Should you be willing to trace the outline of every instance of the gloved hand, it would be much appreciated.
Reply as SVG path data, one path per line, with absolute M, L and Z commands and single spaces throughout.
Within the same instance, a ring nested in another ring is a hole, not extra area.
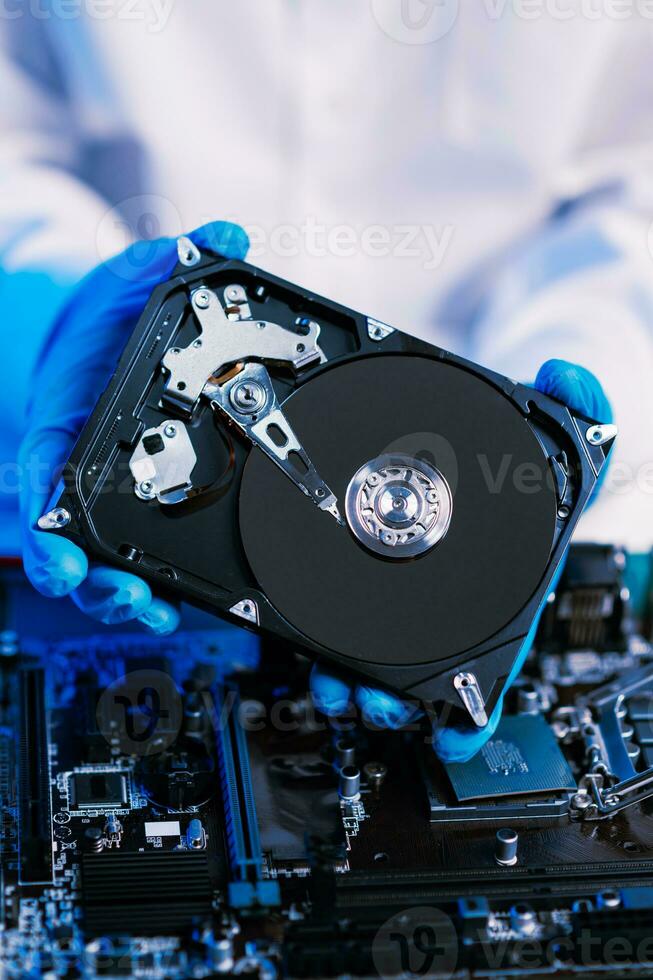
M 131 573 L 99 565 L 90 565 L 82 549 L 61 537 L 40 532 L 35 525 L 39 517 L 49 509 L 63 467 L 83 425 L 111 375 L 124 346 L 154 287 L 169 277 L 178 261 L 176 239 L 165 238 L 133 244 L 124 252 L 94 269 L 82 280 L 56 322 L 39 359 L 33 382 L 25 435 L 18 456 L 23 479 L 21 493 L 21 524 L 24 568 L 33 585 L 45 596 L 58 597 L 70 594 L 77 607 L 102 623 L 113 624 L 137 619 L 160 636 L 172 632 L 179 622 L 179 612 L 168 603 L 153 596 L 147 583 Z M 201 249 L 206 247 L 228 258 L 244 259 L 249 246 L 247 235 L 239 226 L 217 221 L 199 228 L 188 236 Z
M 414 706 L 387 692 L 365 685 L 352 686 L 317 663 L 311 672 L 311 685 L 314 703 L 326 715 L 333 717 L 344 713 L 352 702 L 356 703 L 366 719 L 378 727 L 397 729 L 419 718 L 420 712 Z M 573 410 L 602 422 L 612 422 L 611 407 L 597 379 L 586 369 L 562 360 L 553 359 L 544 363 L 538 372 L 534 385 L 537 390 L 564 403 Z M 443 761 L 468 761 L 493 734 L 501 718 L 504 696 L 518 675 L 533 643 L 542 609 L 541 607 L 525 640 L 502 693 L 486 727 L 482 729 L 471 726 L 433 728 L 433 747 Z M 558 577 L 551 583 L 554 589 Z

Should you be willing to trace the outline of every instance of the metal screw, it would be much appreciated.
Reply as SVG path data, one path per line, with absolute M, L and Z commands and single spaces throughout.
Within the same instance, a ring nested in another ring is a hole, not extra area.
M 196 245 L 186 236 L 182 236 L 177 241 L 177 246 L 178 256 L 181 263 L 186 266 L 191 267 L 197 264 L 201 260 L 201 255 Z
M 573 808 L 582 811 L 586 810 L 591 804 L 591 800 L 588 793 L 584 791 L 580 791 L 573 796 L 571 802 Z
M 236 284 L 226 288 L 225 294 L 226 298 L 231 301 L 236 302 L 242 301 L 246 298 L 246 294 L 244 288 Z
M 37 522 L 38 527 L 43 530 L 48 530 L 65 527 L 71 521 L 71 514 L 64 508 L 58 507 L 51 510 L 39 518 Z
M 201 309 L 206 309 L 210 304 L 210 295 L 208 291 L 204 290 L 201 290 L 195 293 L 194 298 L 195 305 Z
M 168 438 L 172 438 L 176 435 L 177 431 L 176 426 L 172 423 L 168 423 L 164 429 L 164 433 Z
M 138 485 L 138 489 L 141 495 L 146 498 L 150 498 L 155 495 L 154 486 L 151 480 L 147 480 L 142 482 Z
M 247 380 L 237 383 L 231 390 L 229 397 L 232 405 L 239 411 L 246 414 L 252 414 L 258 412 L 265 404 L 267 400 L 267 395 L 264 387 L 256 381 L 252 380 Z

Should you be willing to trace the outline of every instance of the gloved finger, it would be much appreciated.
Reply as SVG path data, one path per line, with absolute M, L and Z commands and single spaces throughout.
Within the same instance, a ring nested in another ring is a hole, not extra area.
M 572 410 L 603 423 L 611 423 L 613 418 L 612 408 L 598 379 L 589 371 L 583 367 L 561 359 L 550 359 L 540 366 L 534 385 L 537 390 L 552 397 L 568 406 Z
M 598 379 L 589 371 L 581 366 L 559 359 L 550 359 L 540 367 L 534 385 L 536 389 L 562 402 L 572 410 L 603 423 L 611 423 L 613 419 L 612 408 Z M 593 503 L 607 475 L 608 467 L 602 469 L 599 479 L 589 500 L 589 505 Z
M 398 729 L 415 720 L 421 716 L 422 712 L 418 705 L 405 701 L 389 692 L 364 685 L 358 685 L 355 691 L 355 701 L 362 713 L 365 720 L 380 728 Z
M 317 662 L 311 670 L 310 683 L 314 703 L 319 710 L 331 717 L 344 714 L 353 701 L 357 704 L 366 720 L 377 727 L 384 728 L 398 729 L 419 717 L 421 713 L 419 706 L 409 703 L 386 691 L 359 684 L 352 692 L 352 686 Z
M 86 573 L 85 559 L 75 546 L 50 543 L 55 536 L 44 535 L 36 529 L 36 521 L 47 509 L 61 470 L 88 415 L 104 387 L 127 338 L 155 285 L 169 277 L 178 260 L 176 239 L 159 239 L 155 241 L 137 243 L 88 274 L 72 296 L 59 318 L 41 355 L 37 368 L 28 413 L 27 433 L 19 452 L 22 479 L 21 514 L 26 572 L 37 588 L 48 595 L 64 595 L 77 587 Z M 215 248 L 228 258 L 243 258 L 249 245 L 243 230 L 227 222 L 214 222 L 192 232 L 189 236 L 200 246 Z
M 488 725 L 483 728 L 479 728 L 469 725 L 434 727 L 432 745 L 439 758 L 445 762 L 465 762 L 472 758 L 493 735 L 501 718 L 503 706 L 503 694 L 489 717 Z
M 137 618 L 149 631 L 158 636 L 168 636 L 178 628 L 180 620 L 180 613 L 177 607 L 160 598 L 154 597 L 149 605 Z
M 108 625 L 119 624 L 138 618 L 148 609 L 152 602 L 151 590 L 145 581 L 128 572 L 104 566 L 92 566 L 85 579 L 72 594 L 72 599 L 80 610 L 90 617 Z
M 87 558 L 82 550 L 69 540 L 36 529 L 38 518 L 48 510 L 53 498 L 53 485 L 52 460 L 66 460 L 74 441 L 67 433 L 42 431 L 37 439 L 36 433 L 31 440 L 24 440 L 20 455 L 22 487 L 21 492 L 21 522 L 24 569 L 27 576 L 37 590 L 47 597 L 61 597 L 68 594 L 80 584 L 87 574 L 88 566 Z
M 33 586 L 42 594 L 48 597 L 58 598 L 67 595 L 79 586 L 87 575 L 88 561 L 84 552 L 72 542 L 56 535 L 39 532 L 33 532 L 25 548 L 23 558 L 24 569 Z
M 206 248 L 226 258 L 241 260 L 245 258 L 249 249 L 249 239 L 247 234 L 241 226 L 228 222 L 219 221 L 205 224 L 187 235 L 200 250 Z
M 490 716 L 487 727 L 479 728 L 473 725 L 443 726 L 434 728 L 433 737 L 433 747 L 440 760 L 447 762 L 464 762 L 472 758 L 493 735 L 501 718 L 505 695 L 520 673 L 534 643 L 541 616 L 548 599 L 548 595 L 556 589 L 564 567 L 564 560 L 558 567 L 552 579 L 548 593 L 543 599 L 506 681 L 504 688 Z
M 314 706 L 329 717 L 334 717 L 345 713 L 352 703 L 352 687 L 337 676 L 324 669 L 319 662 L 313 665 L 310 676 L 310 685 Z

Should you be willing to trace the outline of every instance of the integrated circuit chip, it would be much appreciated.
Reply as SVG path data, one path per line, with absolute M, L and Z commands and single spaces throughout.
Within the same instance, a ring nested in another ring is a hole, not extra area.
M 493 736 L 469 762 L 444 764 L 458 802 L 526 794 L 551 793 L 576 789 L 576 780 L 546 720 L 540 715 L 504 716 Z
M 125 774 L 117 771 L 98 771 L 94 772 L 73 772 L 71 787 L 73 805 L 80 808 L 98 808 L 110 806 L 124 806 L 127 799 L 127 791 Z

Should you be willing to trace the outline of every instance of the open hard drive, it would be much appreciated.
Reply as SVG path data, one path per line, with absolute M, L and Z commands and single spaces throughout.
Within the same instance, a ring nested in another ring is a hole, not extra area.
M 42 528 L 71 537 L 95 557 L 136 571 L 157 588 L 289 642 L 292 646 L 404 695 L 468 714 L 476 725 L 484 727 L 606 460 L 616 429 L 578 415 L 539 393 L 245 264 L 198 252 L 190 242 L 181 239 L 179 266 L 170 281 L 156 288 L 67 465 L 63 495 L 39 523 Z

